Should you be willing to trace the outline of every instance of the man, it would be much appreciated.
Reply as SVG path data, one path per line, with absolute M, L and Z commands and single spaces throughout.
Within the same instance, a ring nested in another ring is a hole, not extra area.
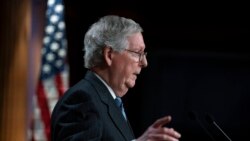
M 142 141 L 160 141 L 164 140 L 169 141 L 176 141 L 180 138 L 180 134 L 171 128 L 163 127 L 166 123 L 170 122 L 171 118 L 169 115 L 158 120 L 149 127 L 144 134 L 137 139 L 135 139 L 134 135 L 124 111 L 122 105 L 119 100 L 127 93 L 128 89 L 134 87 L 137 77 L 140 73 L 142 68 L 147 67 L 147 63 L 144 40 L 142 34 L 142 29 L 139 24 L 130 19 L 112 15 L 102 17 L 99 21 L 98 21 L 92 25 L 85 35 L 84 46 L 85 56 L 84 54 L 85 67 L 89 69 L 84 79 L 83 79 L 67 91 L 58 102 L 53 111 L 52 116 L 52 123 L 51 127 L 52 141 L 61 141 L 65 140 L 76 141 L 129 141 L 133 140 Z

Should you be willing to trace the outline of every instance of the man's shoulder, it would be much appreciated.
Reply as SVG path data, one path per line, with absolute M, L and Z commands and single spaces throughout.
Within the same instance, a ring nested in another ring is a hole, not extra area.
M 81 80 L 68 89 L 65 94 L 70 93 L 81 92 L 85 92 L 86 93 L 94 89 L 91 87 L 93 87 L 90 82 L 84 79 L 83 79 Z

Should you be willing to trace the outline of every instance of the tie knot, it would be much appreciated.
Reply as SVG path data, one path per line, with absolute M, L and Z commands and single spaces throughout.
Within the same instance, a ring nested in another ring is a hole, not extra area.
M 123 106 L 123 105 L 122 101 L 120 97 L 116 97 L 115 100 L 116 105 L 120 108 L 124 107 Z
M 120 110 L 122 114 L 125 119 L 126 120 L 127 120 L 125 111 L 124 110 L 122 100 L 120 97 L 116 97 L 115 99 L 115 103 L 116 105 Z

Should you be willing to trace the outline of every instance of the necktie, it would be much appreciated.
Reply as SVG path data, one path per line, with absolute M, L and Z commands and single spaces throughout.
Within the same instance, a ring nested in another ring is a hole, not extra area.
M 122 101 L 120 97 L 116 97 L 115 100 L 115 102 L 118 107 L 122 113 L 124 118 L 126 119 L 124 120 L 127 120 L 125 112 Z

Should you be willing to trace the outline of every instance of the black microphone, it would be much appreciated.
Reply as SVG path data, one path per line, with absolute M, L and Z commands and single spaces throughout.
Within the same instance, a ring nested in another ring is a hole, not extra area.
M 207 128 L 206 128 L 197 115 L 198 114 L 194 111 L 190 111 L 188 114 L 190 119 L 197 122 L 199 125 L 205 132 L 213 141 L 216 141 L 212 134 L 211 134 Z
M 215 121 L 211 115 L 208 114 L 207 113 L 205 118 L 207 122 L 211 125 L 213 125 L 216 129 L 220 130 L 219 131 L 223 136 L 225 138 L 229 141 L 232 141 L 229 137 L 222 129 Z

